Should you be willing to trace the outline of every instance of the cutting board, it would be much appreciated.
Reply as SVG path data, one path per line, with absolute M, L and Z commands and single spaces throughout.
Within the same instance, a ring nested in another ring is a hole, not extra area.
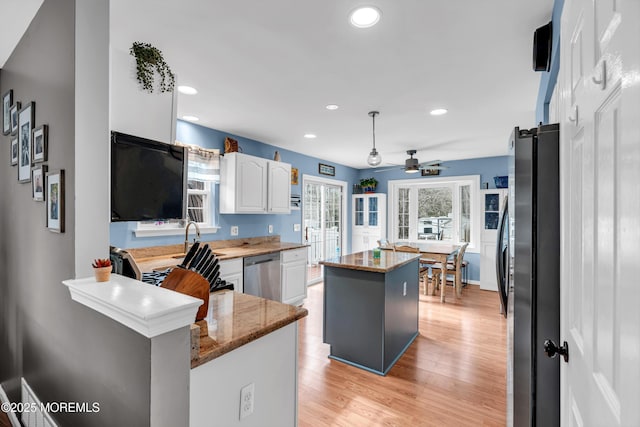
M 204 300 L 204 304 L 199 307 L 195 321 L 201 320 L 205 318 L 208 310 L 209 294 L 209 282 L 201 275 L 193 271 L 180 268 L 174 268 L 166 277 L 160 286 L 164 288 L 172 290 Z

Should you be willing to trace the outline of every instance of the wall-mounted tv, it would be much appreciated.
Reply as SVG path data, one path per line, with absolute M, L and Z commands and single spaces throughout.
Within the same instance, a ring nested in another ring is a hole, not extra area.
M 173 219 L 181 219 L 185 217 L 186 170 L 187 156 L 186 148 L 112 131 L 111 136 L 111 221 L 143 221 Z

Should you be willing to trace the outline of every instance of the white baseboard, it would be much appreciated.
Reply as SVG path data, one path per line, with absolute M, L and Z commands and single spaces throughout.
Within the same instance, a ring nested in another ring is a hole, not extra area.
M 20 421 L 19 420 L 15 412 L 10 411 L 6 413 L 13 427 L 21 427 Z M 0 385 L 0 400 L 4 403 L 11 403 L 8 398 L 8 397 L 1 384 Z

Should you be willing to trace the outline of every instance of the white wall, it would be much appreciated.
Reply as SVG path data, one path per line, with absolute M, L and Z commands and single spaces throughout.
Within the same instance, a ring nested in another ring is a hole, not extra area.
M 127 50 L 111 46 L 111 71 L 110 129 L 116 131 L 172 144 L 175 140 L 175 128 L 176 124 L 175 109 L 175 100 L 174 93 L 161 93 L 155 90 L 152 94 L 142 90 L 136 78 L 135 58 Z
M 297 321 L 196 368 L 191 370 L 190 393 L 190 427 L 209 426 L 232 427 L 236 426 L 249 427 L 261 427 L 270 426 L 287 427 L 297 425 Z M 255 383 L 254 412 L 240 422 L 239 415 L 241 388 L 251 383 Z

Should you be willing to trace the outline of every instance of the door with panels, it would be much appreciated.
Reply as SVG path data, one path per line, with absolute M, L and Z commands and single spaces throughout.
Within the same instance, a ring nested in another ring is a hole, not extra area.
M 558 83 L 558 108 L 561 126 L 561 256 L 562 260 L 561 307 L 561 337 L 568 342 L 569 354 L 568 362 L 561 365 L 561 400 L 562 426 L 640 426 L 640 327 L 640 289 L 637 285 L 640 269 L 637 257 L 640 252 L 640 90 L 640 2 L 631 0 L 565 0 L 562 17 L 561 66 Z

